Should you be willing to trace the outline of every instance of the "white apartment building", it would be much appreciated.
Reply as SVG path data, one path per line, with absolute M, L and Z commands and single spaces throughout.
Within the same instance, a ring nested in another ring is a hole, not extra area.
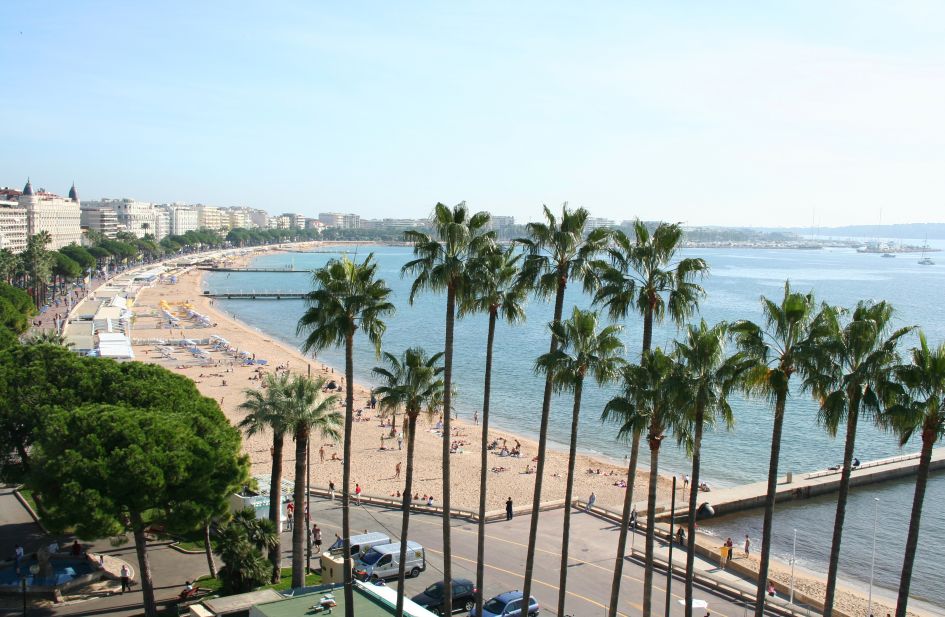
M 230 229 L 243 228 L 248 228 L 252 226 L 250 218 L 251 216 L 251 212 L 248 208 L 232 207 L 223 211 L 227 218 L 227 224 Z
M 106 238 L 115 238 L 116 234 L 119 229 L 117 214 L 113 209 L 106 207 L 88 207 L 88 204 L 81 204 L 80 215 L 80 223 L 82 228 L 90 229 L 103 234 Z
M 220 208 L 198 204 L 196 208 L 198 213 L 198 226 L 202 229 L 220 230 L 229 226 L 229 216 L 224 214 Z
M 117 199 L 104 198 L 96 202 L 87 202 L 83 207 L 87 209 L 100 209 L 105 208 L 113 210 L 116 214 L 118 227 L 140 238 L 148 234 L 153 234 L 158 241 L 166 235 L 166 229 L 162 235 L 157 216 L 157 211 L 152 203 L 139 201 L 127 198 Z
M 162 209 L 167 213 L 169 221 L 169 234 L 174 235 L 182 235 L 188 231 L 196 231 L 199 227 L 199 217 L 198 210 L 191 206 L 176 204 L 163 204 L 158 207 Z
M 327 227 L 334 227 L 348 229 L 355 229 L 360 228 L 360 216 L 355 214 L 347 213 L 319 213 L 319 220 Z
M 591 231 L 600 228 L 618 227 L 614 220 L 598 217 L 588 217 L 586 221 L 585 228 L 587 231 Z
M 269 218 L 269 227 L 275 229 L 291 229 L 294 221 L 293 217 L 289 215 L 285 214 Z
M 156 241 L 159 241 L 170 234 L 170 218 L 168 213 L 165 209 L 154 207 L 154 219 L 155 221 L 153 234 Z
M 21 191 L 4 187 L 0 191 L 0 249 L 5 249 L 15 254 L 21 253 L 26 247 L 28 235 L 28 221 L 26 209 L 19 206 L 18 198 Z
M 46 247 L 50 250 L 56 250 L 73 243 L 79 244 L 82 238 L 80 220 L 80 204 L 74 184 L 67 199 L 41 189 L 34 192 L 29 179 L 18 199 L 18 205 L 27 211 L 27 232 L 30 236 L 44 231 L 49 233 L 52 242 Z

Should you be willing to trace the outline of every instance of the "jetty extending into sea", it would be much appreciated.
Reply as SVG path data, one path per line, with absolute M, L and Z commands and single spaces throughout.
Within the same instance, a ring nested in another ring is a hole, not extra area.
M 776 503 L 799 499 L 806 499 L 838 490 L 841 478 L 841 468 L 831 468 L 802 474 L 789 473 L 779 479 L 776 494 Z M 767 491 L 767 480 L 749 484 L 704 492 L 700 502 L 700 516 L 708 514 L 701 504 L 709 504 L 715 517 L 739 511 L 763 507 Z M 919 452 L 865 462 L 855 468 L 852 472 L 850 485 L 854 487 L 915 475 L 919 465 Z M 945 447 L 933 449 L 929 471 L 945 470 Z M 658 508 L 658 517 L 668 517 L 670 508 L 665 504 Z M 677 502 L 677 515 L 687 504 Z

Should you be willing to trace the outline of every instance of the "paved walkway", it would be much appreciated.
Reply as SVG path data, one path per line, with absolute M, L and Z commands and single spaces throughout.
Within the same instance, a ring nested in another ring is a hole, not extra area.
M 41 527 L 37 524 L 14 494 L 14 486 L 3 486 L 0 490 L 0 519 L 3 523 L 0 527 L 0 560 L 13 559 L 15 545 L 19 544 L 23 546 L 26 552 L 34 551 L 44 544 L 44 535 Z

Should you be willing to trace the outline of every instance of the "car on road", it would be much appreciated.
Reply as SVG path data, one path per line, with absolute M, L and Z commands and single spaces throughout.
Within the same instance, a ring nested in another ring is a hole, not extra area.
M 483 612 L 482 617 L 522 617 L 523 592 L 517 590 L 503 593 L 492 598 L 483 604 Z M 528 616 L 538 615 L 540 607 L 537 601 L 534 597 L 529 597 Z M 474 607 L 469 613 L 469 617 L 479 617 Z
M 452 606 L 454 612 L 459 611 L 470 612 L 474 607 L 478 591 L 472 582 L 466 579 L 452 579 Z M 443 591 L 444 587 L 443 581 L 440 580 L 426 588 L 425 591 L 411 598 L 412 601 L 438 615 L 442 615 L 444 595 Z

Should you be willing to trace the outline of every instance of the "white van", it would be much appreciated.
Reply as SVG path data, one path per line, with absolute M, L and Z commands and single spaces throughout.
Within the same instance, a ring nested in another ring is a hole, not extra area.
M 373 547 L 362 556 L 359 566 L 355 570 L 355 575 L 364 580 L 372 580 L 392 578 L 398 575 L 400 560 L 400 542 Z M 422 546 L 415 542 L 408 541 L 405 571 L 407 577 L 417 577 L 426 568 L 425 557 L 425 551 Z
M 380 532 L 369 533 L 352 536 L 350 540 L 351 554 L 352 560 L 357 564 L 365 553 L 369 551 L 372 547 L 390 544 L 392 541 L 388 535 Z M 339 537 L 326 551 L 333 556 L 343 556 L 343 540 Z

